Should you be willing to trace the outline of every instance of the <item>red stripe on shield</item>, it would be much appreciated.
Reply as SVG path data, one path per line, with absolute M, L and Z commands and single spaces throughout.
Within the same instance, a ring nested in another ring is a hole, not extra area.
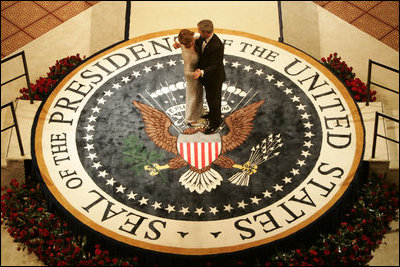
M 208 160 L 207 164 L 208 162 L 207 166 L 208 165 L 213 161 L 212 156 L 212 143 L 208 143 Z
M 219 143 L 215 143 L 215 158 L 212 160 L 215 160 L 219 155 L 219 151 L 218 147 Z
M 195 162 L 195 167 L 199 169 L 198 154 L 198 143 L 193 143 L 194 147 L 194 154 L 195 160 L 194 164 Z
M 191 159 L 191 150 L 190 143 L 187 143 L 187 153 L 186 151 L 187 162 L 190 164 L 192 164 Z
M 202 162 L 201 167 L 201 168 L 205 168 L 206 164 L 205 166 L 205 143 L 201 143 L 201 153 L 202 151 L 201 156 L 201 164 Z

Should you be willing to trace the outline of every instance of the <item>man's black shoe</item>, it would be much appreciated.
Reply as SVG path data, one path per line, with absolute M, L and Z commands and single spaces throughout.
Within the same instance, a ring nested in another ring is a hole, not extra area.
M 215 124 L 214 122 L 212 125 L 208 126 L 206 130 L 203 132 L 206 134 L 212 134 L 216 132 L 218 130 L 219 126 L 221 126 L 222 121 L 219 122 Z
M 204 132 L 204 134 L 209 135 L 207 134 L 212 134 L 216 132 L 218 130 L 219 126 L 209 126 Z

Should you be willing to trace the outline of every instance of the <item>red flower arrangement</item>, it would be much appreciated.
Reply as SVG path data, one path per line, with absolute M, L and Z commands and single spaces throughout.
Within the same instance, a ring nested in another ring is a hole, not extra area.
M 367 91 L 368 91 L 367 87 L 359 78 L 355 78 L 356 74 L 352 72 L 353 68 L 348 66 L 346 62 L 341 60 L 341 57 L 338 57 L 336 52 L 332 55 L 331 53 L 328 58 L 321 58 L 322 64 L 332 71 L 346 86 L 355 100 L 358 102 L 367 102 Z M 369 102 L 374 102 L 376 99 L 376 91 L 370 90 L 370 97 Z
M 51 72 L 47 73 L 48 77 L 49 78 L 53 80 L 58 80 L 66 74 L 72 69 L 76 66 L 80 64 L 82 60 L 80 57 L 79 53 L 75 55 L 77 56 L 69 56 L 65 58 L 58 60 L 57 60 L 55 65 L 51 67 L 49 67 L 50 71 Z M 83 56 L 83 60 L 85 57 L 87 56 Z
M 44 100 L 49 94 L 52 89 L 57 83 L 61 78 L 78 65 L 83 61 L 78 53 L 74 56 L 69 56 L 65 58 L 56 61 L 55 65 L 49 68 L 50 72 L 48 72 L 46 78 L 40 77 L 37 81 L 36 79 L 36 84 L 30 83 L 31 91 L 30 95 L 28 88 L 23 88 L 19 90 L 22 95 L 17 99 L 31 100 L 29 99 L 38 100 Z M 82 57 L 85 58 L 86 56 Z
M 89 266 L 110 265 L 119 266 L 123 265 L 128 266 L 134 266 L 138 265 L 138 261 L 137 257 L 126 259 L 122 259 L 110 258 L 108 250 L 101 250 L 100 245 L 95 245 L 93 254 L 86 246 L 86 237 L 73 235 L 68 229 L 68 224 L 60 217 L 56 214 L 51 213 L 47 210 L 46 203 L 40 191 L 34 188 L 29 188 L 24 184 L 20 186 L 16 179 L 10 181 L 10 188 L 1 188 L 5 193 L 1 195 L 1 224 L 5 223 L 8 227 L 8 232 L 20 245 L 16 250 L 27 249 L 29 253 L 34 253 L 44 264 L 52 266 Z
M 56 80 L 53 80 L 47 77 L 47 78 L 40 77 L 37 81 L 36 79 L 36 84 L 30 84 L 31 87 L 32 97 L 33 100 L 44 100 L 49 93 L 50 91 L 57 82 Z M 23 95 L 18 98 L 21 99 L 30 100 L 31 98 L 29 94 L 29 90 L 26 88 L 24 88 L 19 91 Z
M 345 209 L 345 221 L 341 222 L 336 233 L 323 234 L 308 248 L 300 244 L 298 248 L 291 250 L 281 250 L 269 256 L 267 261 L 256 258 L 249 260 L 231 259 L 226 266 L 246 266 L 250 265 L 269 266 L 295 266 L 299 265 L 308 266 L 323 265 L 334 266 L 338 265 L 365 266 L 373 258 L 371 254 L 382 242 L 382 238 L 390 229 L 391 220 L 398 220 L 398 206 L 399 194 L 397 185 L 389 186 L 384 183 L 385 176 L 372 174 L 365 185 L 361 189 L 361 196 L 352 204 Z M 1 223 L 6 225 L 10 234 L 20 245 L 19 249 L 27 249 L 29 253 L 33 253 L 47 265 L 56 266 L 98 266 L 102 265 L 115 266 L 136 266 L 141 263 L 136 255 L 129 258 L 117 258 L 96 244 L 92 249 L 87 247 L 86 237 L 73 235 L 67 228 L 67 224 L 61 217 L 48 211 L 44 198 L 40 191 L 34 188 L 29 188 L 25 185 L 20 185 L 14 178 L 10 183 L 11 188 L 2 188 L 1 203 Z M 217 262 L 207 261 L 203 265 L 210 266 L 219 266 Z

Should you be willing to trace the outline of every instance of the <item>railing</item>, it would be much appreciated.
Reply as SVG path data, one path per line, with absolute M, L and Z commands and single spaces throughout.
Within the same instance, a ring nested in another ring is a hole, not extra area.
M 397 94 L 399 94 L 399 92 L 394 90 L 378 84 L 373 82 L 371 82 L 371 78 L 372 66 L 374 64 L 394 72 L 399 73 L 399 72 L 400 71 L 395 69 L 380 63 L 374 61 L 370 59 L 369 58 L 368 71 L 367 90 L 367 95 L 366 106 L 369 106 L 370 94 L 370 85 L 372 84 L 387 90 L 393 92 Z
M 124 39 L 125 41 L 129 40 L 129 31 L 130 25 L 131 7 L 131 1 L 126 1 L 126 7 L 125 20 L 125 24 Z
M 26 59 L 24 51 L 22 51 L 18 53 L 3 60 L 1 60 L 1 64 L 8 62 L 10 60 L 22 55 L 22 59 L 24 68 L 24 73 L 14 78 L 3 83 L 1 83 L 1 87 L 22 77 L 25 76 L 28 89 L 28 93 L 30 97 L 30 104 L 33 104 L 33 100 L 32 93 L 30 85 L 29 72 L 28 72 Z M 10 106 L 13 119 L 13 125 L 10 126 L 5 128 L 6 129 L 1 129 L 1 132 L 5 131 L 15 126 L 20 150 L 22 156 L 24 156 L 24 153 L 23 146 L 18 125 L 17 119 L 14 107 L 12 100 L 11 102 L 1 106 L 1 110 L 6 107 Z
M 12 101 L 6 104 L 1 106 L 1 110 L 6 107 L 9 106 L 11 107 L 11 110 L 14 124 L 10 126 L 5 128 L 6 129 L 1 129 L 1 132 L 5 131 L 13 127 L 17 128 L 16 129 L 17 136 L 20 150 L 22 156 L 24 156 L 24 152 L 22 142 L 18 125 L 17 120 L 17 119 L 13 103 Z
M 30 98 L 30 104 L 33 104 L 33 96 L 30 85 L 29 73 L 28 71 L 26 59 L 24 51 L 22 51 L 14 55 L 3 60 L 1 60 L 1 64 L 8 62 L 10 60 L 15 58 L 19 56 L 22 56 L 23 63 L 24 69 L 24 73 L 6 82 L 1 84 L 1 86 L 2 86 L 11 82 L 24 76 L 25 76 L 28 89 L 28 93 Z
M 383 135 L 381 135 L 377 133 L 378 129 L 379 118 L 380 116 L 396 122 L 399 123 L 399 120 L 386 115 L 378 112 L 376 112 L 375 118 L 375 122 L 373 140 L 372 153 L 371 158 L 375 158 L 376 142 L 378 136 L 380 137 L 396 143 L 399 144 L 399 141 L 397 140 L 392 139 Z
M 284 42 L 283 35 L 283 29 L 282 14 L 281 1 L 278 1 L 278 9 L 279 25 L 279 29 L 280 35 L 278 39 L 278 41 L 283 43 Z
M 390 67 L 380 63 L 374 61 L 370 59 L 369 58 L 368 70 L 367 91 L 367 95 L 366 106 L 369 106 L 370 96 L 370 88 L 371 84 L 375 85 L 379 87 L 394 93 L 399 94 L 399 92 L 371 81 L 371 77 L 372 67 L 373 64 L 384 68 L 394 72 L 399 73 L 399 70 Z M 372 153 L 371 158 L 375 158 L 376 144 L 377 137 L 380 137 L 390 141 L 395 142 L 399 144 L 399 141 L 390 138 L 379 134 L 376 132 L 378 131 L 379 117 L 387 118 L 388 119 L 396 122 L 399 123 L 399 120 L 381 113 L 377 112 L 376 113 L 375 118 L 374 131 L 373 140 Z

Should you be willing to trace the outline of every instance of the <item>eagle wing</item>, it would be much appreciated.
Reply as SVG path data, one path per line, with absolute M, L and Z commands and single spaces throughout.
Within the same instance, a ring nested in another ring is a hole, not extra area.
M 175 154 L 178 154 L 177 147 L 177 137 L 172 135 L 169 131 L 169 127 L 173 124 L 166 114 L 160 111 L 145 104 L 135 101 L 133 101 L 134 106 L 138 108 L 142 114 L 143 120 L 145 124 L 145 129 L 147 134 L 156 145 L 163 149 Z
M 238 110 L 233 113 L 225 119 L 225 123 L 227 124 L 230 129 L 229 133 L 226 135 L 221 137 L 222 141 L 222 147 L 221 154 L 225 153 L 226 151 L 230 151 L 234 149 L 243 143 L 248 137 L 251 131 L 254 127 L 252 122 L 255 116 L 258 109 L 264 102 L 264 100 L 260 101 L 252 104 Z

